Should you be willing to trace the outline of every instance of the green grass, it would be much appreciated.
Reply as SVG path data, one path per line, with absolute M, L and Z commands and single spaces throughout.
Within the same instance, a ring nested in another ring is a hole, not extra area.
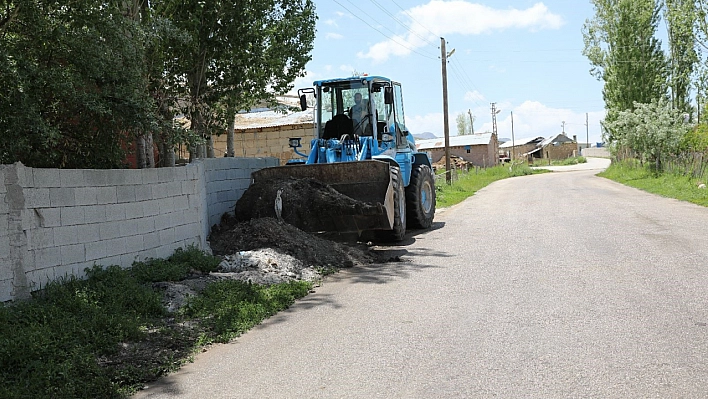
M 291 305 L 295 299 L 306 296 L 312 285 L 302 282 L 281 284 L 264 287 L 232 281 L 212 284 L 176 315 L 168 315 L 161 302 L 161 294 L 152 287 L 151 281 L 178 281 L 195 271 L 207 272 L 218 267 L 218 258 L 206 255 L 194 248 L 176 251 L 170 258 L 136 263 L 134 268 L 127 270 L 114 265 L 106 268 L 96 267 L 87 270 L 87 278 L 82 280 L 71 277 L 50 283 L 29 300 L 0 307 L 0 398 L 122 398 L 145 383 L 180 367 L 203 344 L 216 341 L 224 342 L 242 333 L 271 315 Z M 127 348 L 137 348 L 135 352 L 125 353 Z
M 446 185 L 444 174 L 440 176 L 436 185 L 436 194 L 437 206 L 442 208 L 451 206 L 459 203 L 471 196 L 477 191 L 498 180 L 511 177 L 535 174 L 546 173 L 550 171 L 544 170 L 534 170 L 525 165 L 516 165 L 512 166 L 506 164 L 491 168 L 482 169 L 478 172 L 474 171 L 460 174 L 458 179 L 450 185 Z
M 618 162 L 613 161 L 612 165 L 604 172 L 598 175 L 629 186 L 666 197 L 685 201 L 704 206 L 708 206 L 708 189 L 699 189 L 698 185 L 703 182 L 686 176 L 675 174 L 663 173 L 659 174 L 650 169 L 647 165 L 642 166 L 637 161 L 629 160 L 630 161 Z

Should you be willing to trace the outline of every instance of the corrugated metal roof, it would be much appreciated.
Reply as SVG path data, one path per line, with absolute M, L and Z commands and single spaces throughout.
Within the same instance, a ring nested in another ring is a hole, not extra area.
M 538 143 L 544 140 L 544 138 L 540 136 L 537 136 L 539 137 L 529 138 L 515 139 L 514 141 L 510 141 L 503 144 L 499 146 L 500 149 L 507 148 L 511 148 L 514 146 L 520 146 L 535 143 L 533 142 Z
M 566 136 L 562 134 L 558 134 L 544 140 L 540 143 L 540 147 L 544 147 L 554 142 L 558 142 L 562 143 L 567 142 L 572 142 L 572 139 L 571 139 Z
M 256 128 L 273 127 L 306 123 L 314 123 L 313 109 L 299 112 L 285 113 L 269 110 L 265 111 L 236 114 L 235 123 L 235 129 L 247 129 Z
M 483 133 L 479 134 L 458 136 L 451 136 L 449 139 L 449 143 L 451 147 L 460 147 L 478 145 L 488 145 L 491 140 L 492 133 Z M 429 150 L 439 148 L 444 148 L 445 144 L 444 138 L 435 138 L 437 139 L 420 140 L 416 140 L 416 147 L 420 150 Z

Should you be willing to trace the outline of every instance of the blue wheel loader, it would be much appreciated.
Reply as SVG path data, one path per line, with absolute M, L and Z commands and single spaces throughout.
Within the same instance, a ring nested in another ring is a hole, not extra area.
M 403 240 L 407 228 L 429 228 L 433 221 L 436 204 L 434 177 L 428 154 L 416 150 L 415 142 L 405 125 L 402 89 L 400 84 L 387 78 L 378 76 L 358 76 L 354 77 L 315 81 L 313 88 L 298 90 L 302 111 L 308 108 L 307 94 L 315 94 L 315 132 L 307 155 L 298 152 L 295 144 L 290 144 L 304 159 L 291 161 L 287 165 L 263 169 L 253 174 L 254 183 L 262 179 L 285 178 L 312 178 L 328 185 L 340 193 L 358 201 L 376 205 L 362 212 L 337 215 L 332 219 L 309 225 L 311 231 L 335 230 L 339 233 L 373 231 L 377 240 L 393 242 Z

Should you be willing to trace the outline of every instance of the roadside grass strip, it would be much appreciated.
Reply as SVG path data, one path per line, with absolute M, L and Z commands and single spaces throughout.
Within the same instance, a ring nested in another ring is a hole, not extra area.
M 619 162 L 613 160 L 611 166 L 605 171 L 597 175 L 635 188 L 666 197 L 689 202 L 703 206 L 708 206 L 708 189 L 702 188 L 698 186 L 706 181 L 679 174 L 669 173 L 657 173 L 648 166 L 639 164 L 638 162 L 631 160 Z
M 437 206 L 441 208 L 448 207 L 459 203 L 473 195 L 479 190 L 498 180 L 513 177 L 545 173 L 550 173 L 550 171 L 541 169 L 534 170 L 524 164 L 519 164 L 511 166 L 507 164 L 490 168 L 482 169 L 478 171 L 473 170 L 464 173 L 460 173 L 458 179 L 450 185 L 447 185 L 443 173 L 436 183 L 436 196 Z
M 175 314 L 169 314 L 162 303 L 161 293 L 151 283 L 161 281 L 179 281 L 196 272 L 205 273 L 216 269 L 220 260 L 193 248 L 177 251 L 170 258 L 136 262 L 131 270 L 116 266 L 87 268 L 87 279 L 67 277 L 48 284 L 29 300 L 0 306 L 0 398 L 124 398 L 148 382 L 177 369 L 191 358 L 198 349 L 211 342 L 225 342 L 239 335 L 279 311 L 287 308 L 298 298 L 306 296 L 311 288 L 311 283 L 299 282 L 260 286 L 234 281 L 225 281 L 212 284 Z

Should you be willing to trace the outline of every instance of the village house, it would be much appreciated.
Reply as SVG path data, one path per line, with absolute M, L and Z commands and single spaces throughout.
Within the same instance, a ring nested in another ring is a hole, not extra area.
M 499 146 L 497 138 L 493 133 L 483 133 L 470 135 L 454 136 L 449 138 L 450 155 L 459 157 L 473 165 L 483 167 L 494 166 L 498 164 L 498 158 Z M 445 157 L 445 142 L 444 138 L 435 138 L 437 139 L 417 140 L 416 144 L 417 149 L 422 152 L 430 152 L 433 164 L 439 162 Z

